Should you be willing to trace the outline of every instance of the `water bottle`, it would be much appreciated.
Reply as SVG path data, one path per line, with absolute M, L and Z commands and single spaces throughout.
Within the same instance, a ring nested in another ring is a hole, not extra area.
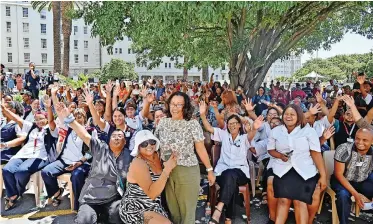
M 47 196 L 42 193 L 39 198 L 40 200 L 38 207 L 40 208 L 44 208 L 46 206 Z
M 209 202 L 208 202 L 206 207 L 205 210 L 205 223 L 208 224 L 211 218 L 211 207 Z

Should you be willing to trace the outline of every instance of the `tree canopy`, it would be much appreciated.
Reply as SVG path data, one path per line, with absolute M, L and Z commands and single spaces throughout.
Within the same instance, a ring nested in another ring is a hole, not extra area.
M 133 63 L 126 62 L 120 59 L 112 59 L 111 61 L 105 64 L 101 71 L 101 73 L 99 77 L 100 81 L 105 82 L 108 80 L 124 79 L 133 80 L 137 80 L 139 75 L 135 72 Z
M 313 71 L 329 79 L 343 80 L 346 81 L 351 78 L 352 72 L 365 72 L 369 77 L 373 77 L 373 50 L 372 53 L 361 54 L 343 55 L 337 55 L 337 56 L 325 59 L 313 59 L 306 62 L 301 69 L 298 70 L 293 76 L 294 78 L 299 79 Z
M 278 59 L 287 57 L 292 52 L 299 54 L 305 51 L 312 51 L 320 48 L 329 49 L 330 45 L 341 40 L 345 32 L 355 32 L 372 39 L 373 27 L 372 2 L 308 2 L 304 1 L 296 2 L 174 2 L 116 2 L 104 1 L 102 2 L 90 2 L 81 10 L 77 14 L 84 17 L 87 23 L 92 24 L 92 35 L 100 35 L 103 45 L 108 46 L 110 51 L 113 44 L 127 36 L 131 37 L 133 41 L 133 47 L 137 53 L 139 62 L 144 60 L 148 61 L 148 67 L 152 68 L 162 62 L 162 57 L 167 56 L 176 59 L 186 67 L 196 66 L 201 67 L 208 66 L 217 67 L 228 63 L 230 79 L 233 86 L 242 85 L 245 90 L 249 90 L 249 96 L 254 95 L 257 89 L 261 84 L 272 63 Z M 189 58 L 185 63 L 182 57 Z

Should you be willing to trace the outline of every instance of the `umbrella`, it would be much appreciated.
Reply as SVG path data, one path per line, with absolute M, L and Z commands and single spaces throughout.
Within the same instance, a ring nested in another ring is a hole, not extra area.
M 325 78 L 325 77 L 320 75 L 313 71 L 307 75 L 302 77 L 303 78 L 317 78 L 315 79 L 321 78 Z

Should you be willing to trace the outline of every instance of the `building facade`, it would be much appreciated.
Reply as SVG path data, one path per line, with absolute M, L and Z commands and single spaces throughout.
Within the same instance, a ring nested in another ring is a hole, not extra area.
M 38 70 L 53 71 L 54 58 L 53 53 L 53 16 L 52 12 L 45 9 L 40 12 L 33 10 L 30 1 L 0 1 L 0 32 L 2 33 L 0 41 L 0 62 L 6 66 L 5 72 L 24 73 L 28 68 L 29 62 L 34 62 Z M 83 19 L 72 21 L 72 33 L 70 39 L 70 74 L 88 73 L 100 68 L 100 49 L 99 38 L 91 38 L 90 33 L 90 27 L 85 25 Z M 61 60 L 63 57 L 63 37 L 61 32 Z
M 0 62 L 6 66 L 5 72 L 24 73 L 28 68 L 29 62 L 35 62 L 37 70 L 53 71 L 54 60 L 53 51 L 53 13 L 44 8 L 40 13 L 32 8 L 30 1 L 0 1 L 0 31 L 2 35 L 0 39 Z M 175 66 L 176 62 L 165 56 L 162 63 L 158 67 L 148 70 L 146 64 L 136 64 L 136 55 L 131 48 L 132 40 L 126 37 L 124 40 L 116 42 L 113 47 L 113 53 L 109 54 L 106 47 L 101 47 L 99 38 L 95 37 L 91 38 L 90 27 L 86 25 L 83 19 L 79 19 L 72 22 L 72 30 L 70 38 L 70 75 L 75 76 L 79 74 L 89 74 L 101 68 L 113 58 L 118 58 L 128 62 L 135 63 L 135 70 L 139 75 L 139 79 L 148 78 L 162 79 L 165 81 L 169 81 L 183 78 L 183 69 Z M 229 80 L 227 67 L 222 67 L 217 69 L 209 68 L 209 75 L 214 74 L 214 80 Z M 202 69 L 193 68 L 188 70 L 188 80 L 202 80 Z M 61 65 L 63 62 L 63 43 L 62 26 L 61 29 Z
M 302 67 L 301 58 L 301 56 L 297 56 L 293 54 L 287 59 L 281 60 L 280 59 L 274 62 L 268 72 L 266 77 L 266 81 L 268 82 L 272 80 L 274 80 L 279 77 L 291 77 L 296 71 Z

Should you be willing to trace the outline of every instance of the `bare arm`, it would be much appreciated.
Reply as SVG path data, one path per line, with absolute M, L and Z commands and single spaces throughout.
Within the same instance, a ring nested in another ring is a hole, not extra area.
M 105 101 L 106 100 L 104 116 L 104 119 L 109 122 L 110 121 L 112 120 L 112 107 L 111 102 L 112 104 L 111 95 L 111 91 L 109 91 L 106 93 L 106 97 Z M 113 99 L 114 101 L 114 98 L 117 99 L 116 97 L 113 97 Z M 100 117 L 100 121 L 102 120 Z M 116 103 L 115 105 L 117 105 Z
M 1 104 L 2 111 L 3 115 L 9 119 L 10 120 L 12 120 L 16 122 L 18 126 L 22 129 L 24 120 L 21 117 L 4 107 L 4 104 Z
M 51 102 L 47 103 L 46 104 L 47 111 L 48 117 L 48 121 L 49 127 L 51 131 L 54 131 L 56 127 L 56 124 L 54 119 L 53 110 L 52 112 Z M 51 100 L 49 99 L 48 99 L 49 101 Z
M 22 145 L 23 141 L 24 142 L 26 138 L 26 136 L 22 136 L 18 137 L 10 141 L 6 142 L 7 146 L 10 148 L 16 147 Z
M 99 126 L 100 129 L 103 130 L 105 129 L 105 121 L 101 118 L 100 118 L 99 114 L 94 107 L 93 102 L 93 97 L 85 88 L 83 96 L 86 100 L 88 106 L 92 116 L 93 123 L 98 126 Z
M 131 181 L 131 179 L 141 187 L 146 195 L 153 200 L 154 200 L 161 194 L 165 187 L 169 175 L 171 171 L 164 169 L 161 174 L 158 180 L 154 182 L 152 180 L 149 172 L 149 168 L 147 166 L 145 162 L 140 159 L 135 158 L 132 162 L 129 169 L 128 177 L 128 181 Z
M 196 151 L 203 164 L 204 164 L 206 168 L 210 168 L 212 167 L 210 161 L 210 160 L 205 147 L 204 145 L 204 141 L 199 141 L 201 142 L 195 142 L 195 145 Z M 211 170 L 210 172 L 212 172 Z
M 334 123 L 334 117 L 337 111 L 339 104 L 339 98 L 337 97 L 327 117 L 329 122 L 330 123 Z
M 319 172 L 320 176 L 320 178 L 326 178 L 326 171 L 324 161 L 322 157 L 321 153 L 313 150 L 310 150 L 311 158 L 312 156 L 313 161 L 315 164 Z
M 368 112 L 364 119 L 369 123 L 371 123 L 373 119 L 373 108 L 371 108 Z
M 214 129 L 213 128 L 207 120 L 206 116 L 201 114 L 201 118 L 203 125 L 206 130 L 212 134 L 214 133 Z

